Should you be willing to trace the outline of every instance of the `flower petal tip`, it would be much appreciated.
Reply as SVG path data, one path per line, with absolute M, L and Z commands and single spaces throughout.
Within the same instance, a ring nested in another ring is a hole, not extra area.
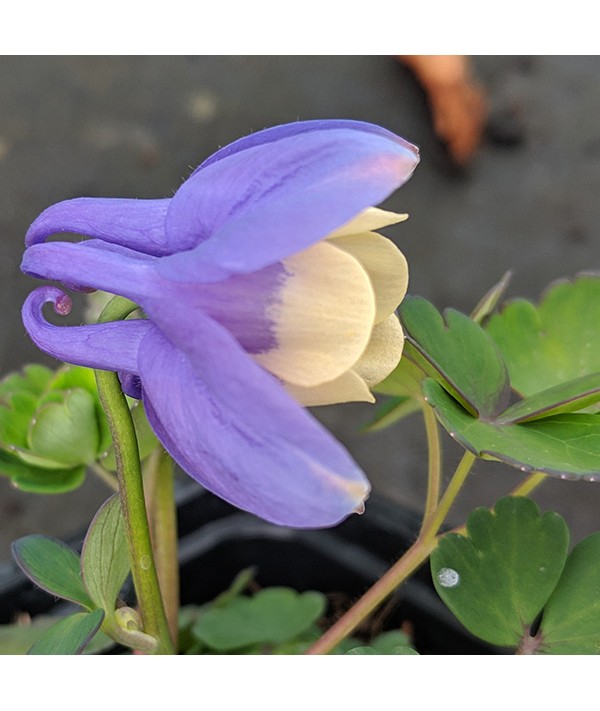
M 24 311 L 28 308 L 40 310 L 44 304 L 51 303 L 53 307 L 54 312 L 59 315 L 64 316 L 70 313 L 72 306 L 72 300 L 70 296 L 58 288 L 53 286 L 42 286 L 32 291 L 26 300 L 24 307 Z
M 340 481 L 336 482 L 344 494 L 346 501 L 349 505 L 344 515 L 336 524 L 339 523 L 348 516 L 354 514 L 362 514 L 365 510 L 365 504 L 369 497 L 371 492 L 371 485 L 362 472 L 360 479 Z
M 354 513 L 360 515 L 364 514 L 364 513 L 366 509 L 365 502 L 363 501 L 358 505 L 354 511 Z
M 71 312 L 72 304 L 72 300 L 70 296 L 66 294 L 62 294 L 56 297 L 54 301 L 54 311 L 59 315 L 66 316 Z

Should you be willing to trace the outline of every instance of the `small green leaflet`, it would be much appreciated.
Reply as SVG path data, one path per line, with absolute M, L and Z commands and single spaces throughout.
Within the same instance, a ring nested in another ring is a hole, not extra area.
M 81 561 L 81 567 L 84 584 L 93 602 L 108 613 L 114 611 L 117 597 L 129 572 L 129 562 L 124 519 L 122 513 L 119 497 L 115 494 L 102 506 L 91 523 L 83 545 Z
M 29 650 L 28 655 L 80 655 L 101 627 L 104 617 L 104 610 L 97 609 L 92 612 L 75 613 L 63 618 L 40 637 Z
M 16 562 L 26 575 L 37 585 L 51 594 L 79 604 L 92 611 L 94 605 L 83 584 L 80 569 L 80 559 L 77 553 L 60 541 L 46 536 L 35 534 L 18 539 L 12 545 L 12 551 Z
M 35 616 L 28 624 L 17 623 L 9 625 L 0 625 L 0 655 L 26 655 L 30 649 L 48 630 L 54 626 L 60 618 L 48 615 Z M 96 654 L 106 651 L 114 646 L 114 641 L 107 636 L 100 630 L 85 648 L 84 654 Z

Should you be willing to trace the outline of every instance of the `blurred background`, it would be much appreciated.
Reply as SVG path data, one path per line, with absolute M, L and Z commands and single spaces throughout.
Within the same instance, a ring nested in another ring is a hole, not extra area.
M 410 63 L 385 56 L 32 57 L 0 58 L 0 372 L 4 374 L 29 362 L 53 363 L 31 344 L 20 321 L 20 306 L 35 282 L 19 273 L 25 230 L 38 213 L 54 202 L 75 196 L 169 197 L 196 165 L 219 147 L 243 135 L 278 123 L 317 118 L 353 118 L 377 123 L 420 145 L 422 161 L 411 181 L 386 202 L 385 208 L 410 213 L 410 221 L 385 231 L 407 255 L 411 272 L 410 292 L 427 297 L 441 309 L 450 305 L 467 313 L 508 268 L 515 272 L 507 295 L 537 298 L 550 281 L 600 267 L 600 59 L 596 57 L 474 56 L 467 66 L 483 94 L 487 113 L 478 148 L 462 156 L 439 137 L 439 111 L 431 85 Z M 367 472 L 377 493 L 420 510 L 425 496 L 426 453 L 419 415 L 379 433 L 363 434 L 360 430 L 375 414 L 369 404 L 321 408 L 315 413 L 340 438 Z M 9 541 L 31 532 L 65 537 L 84 528 L 109 492 L 91 475 L 82 488 L 69 494 L 45 497 L 19 492 L 0 476 L 0 569 L 9 563 Z M 558 510 L 566 516 L 577 539 L 600 527 L 600 483 L 551 481 L 533 495 L 543 508 Z M 480 462 L 450 516 L 458 524 L 475 505 L 489 504 L 519 483 L 519 473 L 503 466 Z M 450 474 L 461 452 L 447 439 L 446 474 Z

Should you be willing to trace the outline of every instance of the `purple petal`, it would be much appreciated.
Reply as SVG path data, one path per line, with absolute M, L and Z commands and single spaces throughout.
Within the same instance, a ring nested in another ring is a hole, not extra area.
M 232 274 L 251 272 L 274 263 L 313 244 L 369 206 L 378 204 L 410 177 L 418 161 L 416 150 L 391 134 L 345 127 L 300 132 L 269 142 L 265 142 L 239 150 L 208 164 L 186 181 L 172 199 L 167 215 L 166 226 L 168 238 L 200 245 L 191 251 L 162 258 L 157 266 L 160 273 L 175 281 L 218 281 Z
M 150 255 L 161 256 L 194 247 L 195 243 L 179 243 L 175 234 L 167 241 L 164 222 L 170 199 L 144 200 L 108 198 L 78 198 L 58 203 L 48 208 L 36 219 L 27 232 L 26 239 L 27 246 L 43 242 L 51 235 L 57 233 L 74 233 L 96 238 L 107 242 L 121 245 Z
M 124 296 L 138 302 L 147 294 L 156 292 L 154 263 L 141 255 L 132 256 L 133 252 L 120 247 L 100 248 L 98 243 L 92 241 L 79 243 L 55 242 L 33 245 L 25 251 L 21 266 L 22 272 L 39 278 L 55 280 L 85 288 L 99 289 Z
M 84 249 L 95 249 L 122 255 L 125 257 L 148 263 L 153 263 L 158 259 L 155 256 L 145 253 L 113 243 L 106 242 L 99 239 L 89 239 L 77 244 Z
M 22 309 L 23 321 L 28 334 L 40 349 L 60 360 L 70 363 L 100 369 L 137 373 L 138 351 L 141 341 L 152 327 L 148 320 L 132 320 L 82 326 L 56 326 L 49 323 L 44 319 L 42 310 L 45 303 L 52 303 L 56 313 L 63 315 L 70 313 L 71 299 L 57 288 L 50 286 L 36 288 L 27 298 Z
M 237 275 L 226 280 L 209 284 L 177 283 L 156 276 L 158 289 L 139 303 L 152 321 L 169 337 L 174 331 L 176 341 L 178 332 L 183 331 L 187 335 L 197 318 L 208 317 L 218 322 L 228 330 L 246 351 L 254 354 L 269 351 L 277 346 L 275 332 L 276 322 L 272 312 L 281 299 L 281 290 L 285 280 L 285 269 L 279 264 L 249 274 Z M 182 317 L 187 325 L 182 330 L 180 323 Z M 175 319 L 175 310 L 178 315 Z
M 192 174 L 193 175 L 213 163 L 224 158 L 252 147 L 278 141 L 285 138 L 307 132 L 337 129 L 348 129 L 376 134 L 397 142 L 413 153 L 416 158 L 418 157 L 418 149 L 407 141 L 387 130 L 377 125 L 365 122 L 341 119 L 343 120 L 318 120 L 300 121 L 281 125 L 262 130 L 239 139 L 218 150 L 202 163 Z
M 123 392 L 130 397 L 138 400 L 142 400 L 142 386 L 140 377 L 137 374 L 120 371 L 118 374 Z
M 333 525 L 360 507 L 368 491 L 368 484 L 362 472 L 341 445 L 316 421 L 287 395 L 277 381 L 253 362 L 224 328 L 206 318 L 199 318 L 192 329 L 182 322 L 180 335 L 186 349 L 177 348 L 157 330 L 148 334 L 141 345 L 139 364 L 147 413 L 154 430 L 171 455 L 190 475 L 212 491 L 237 506 L 275 523 L 297 527 L 320 527 Z
M 276 297 L 284 272 L 282 265 L 273 265 L 264 270 L 245 275 L 238 275 L 222 282 L 210 284 L 177 283 L 161 278 L 153 268 L 156 258 L 97 240 L 90 240 L 80 243 L 53 242 L 33 246 L 27 249 L 23 258 L 22 269 L 26 273 L 43 278 L 61 281 L 70 289 L 81 290 L 93 287 L 131 298 L 146 311 L 165 333 L 170 333 L 173 309 L 185 312 L 189 323 L 193 323 L 198 314 L 208 315 L 230 330 L 246 350 L 254 353 L 266 351 L 274 347 L 273 320 L 269 318 L 268 311 Z

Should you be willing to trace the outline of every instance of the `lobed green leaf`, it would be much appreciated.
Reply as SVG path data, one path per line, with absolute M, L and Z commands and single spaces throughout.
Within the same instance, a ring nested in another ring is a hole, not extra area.
M 391 651 L 383 652 L 376 648 L 369 646 L 359 646 L 351 649 L 344 653 L 347 655 L 380 655 L 384 654 L 393 655 L 420 655 L 414 648 L 406 646 L 396 646 Z
M 0 450 L 0 473 L 11 478 L 13 485 L 20 490 L 32 493 L 47 494 L 63 493 L 78 488 L 83 482 L 85 478 L 85 467 L 81 466 L 68 469 L 50 469 L 38 467 L 26 463 L 21 459 L 4 451 Z
M 473 634 L 490 643 L 501 646 L 518 646 L 523 634 L 535 620 L 555 588 L 564 567 L 569 545 L 569 532 L 564 520 L 556 513 L 540 514 L 538 507 L 530 499 L 519 497 L 506 497 L 497 502 L 493 511 L 483 508 L 474 510 L 467 519 L 467 536 L 451 533 L 442 537 L 437 548 L 431 555 L 431 568 L 434 584 L 440 597 L 465 627 Z
M 563 383 L 535 394 L 516 403 L 507 409 L 495 421 L 499 424 L 513 422 L 517 423 L 533 421 L 558 414 L 580 411 L 600 401 L 600 373 L 583 376 L 574 380 Z
M 486 420 L 491 419 L 503 411 L 507 405 L 510 392 L 508 374 L 501 356 L 491 337 L 473 320 L 457 311 L 449 309 L 444 312 L 444 317 L 426 300 L 419 297 L 405 297 L 400 307 L 400 315 L 407 334 L 406 355 L 437 381 L 473 415 Z
M 578 543 L 568 557 L 563 573 L 545 608 L 538 635 L 542 643 L 537 653 L 542 654 L 600 654 L 600 532 L 596 532 Z
M 277 645 L 292 640 L 310 628 L 322 615 L 326 606 L 326 599 L 321 593 L 313 592 L 299 593 L 289 588 L 273 587 L 264 589 L 251 597 L 237 597 L 230 600 L 226 605 L 210 609 L 200 616 L 193 626 L 193 634 L 202 643 L 220 652 L 227 652 L 255 645 Z
M 547 389 L 600 371 L 600 275 L 579 275 L 571 281 L 563 281 L 550 286 L 537 306 L 521 298 L 508 304 L 501 312 L 490 319 L 486 329 L 500 349 L 508 368 L 512 387 L 525 398 Z
M 93 463 L 97 455 L 99 444 L 99 437 L 94 397 L 84 389 L 74 389 L 65 393 L 61 402 L 50 402 L 41 406 L 36 412 L 35 418 L 31 419 L 28 429 L 28 446 L 35 456 L 58 463 L 61 468 Z
M 483 458 L 500 460 L 523 471 L 540 471 L 565 478 L 582 478 L 593 480 L 600 477 L 600 416 L 587 414 L 562 414 L 520 424 L 498 424 L 494 422 L 483 422 L 473 417 L 467 412 L 433 380 L 424 382 L 424 391 L 430 405 L 435 409 L 437 417 L 445 428 L 462 446 Z

